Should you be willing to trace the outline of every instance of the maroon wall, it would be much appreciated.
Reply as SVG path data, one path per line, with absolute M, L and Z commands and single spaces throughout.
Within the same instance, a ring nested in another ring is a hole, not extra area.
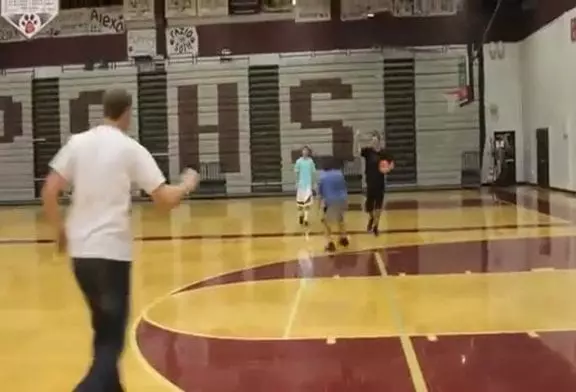
M 200 56 L 217 56 L 222 48 L 228 48 L 235 54 L 286 52 L 356 48 L 368 48 L 379 45 L 384 46 L 400 46 L 466 43 L 469 29 L 465 12 L 455 16 L 424 18 L 396 18 L 387 13 L 368 20 L 343 22 L 335 18 L 330 22 L 296 23 L 292 21 L 275 21 L 251 23 L 239 23 L 198 26 Z M 102 60 L 109 61 L 120 61 L 126 59 L 126 35 L 100 36 L 46 39 L 0 44 L 0 68 L 21 67 L 43 65 L 76 64 Z
M 288 21 L 279 21 L 209 25 L 198 26 L 200 56 L 217 56 L 222 48 L 228 48 L 235 54 L 341 49 L 346 48 L 363 48 L 375 46 L 398 46 L 466 43 L 472 40 L 479 40 L 490 16 L 490 0 L 465 0 L 467 10 L 455 16 L 420 18 L 396 18 L 388 14 L 381 14 L 371 20 L 342 22 L 338 19 L 337 8 L 333 11 L 333 20 L 329 22 L 299 23 Z M 121 61 L 126 59 L 126 35 L 99 36 L 47 39 L 0 44 L 0 68 L 22 67 L 44 65 L 75 64 L 97 61 Z M 576 0 L 539 1 L 533 11 L 522 11 L 518 4 L 503 7 L 494 24 L 489 38 L 510 41 L 520 40 L 572 7 L 576 6 Z M 163 26 L 163 0 L 156 0 L 156 9 L 159 16 L 159 31 Z M 165 49 L 161 42 L 159 50 Z

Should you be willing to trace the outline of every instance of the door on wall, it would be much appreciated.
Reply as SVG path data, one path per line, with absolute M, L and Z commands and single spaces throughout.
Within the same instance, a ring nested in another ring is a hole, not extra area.
M 537 182 L 538 186 L 545 188 L 549 188 L 549 135 L 548 128 L 540 128 L 536 130 L 537 154 Z

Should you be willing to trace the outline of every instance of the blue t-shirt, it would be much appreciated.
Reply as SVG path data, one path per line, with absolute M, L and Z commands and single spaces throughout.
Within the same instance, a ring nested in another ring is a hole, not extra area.
M 320 197 L 324 200 L 325 204 L 328 205 L 335 203 L 347 202 L 347 185 L 343 174 L 341 170 L 329 170 L 327 171 L 321 171 L 319 177 L 319 182 L 318 189 Z
M 295 169 L 297 181 L 297 185 L 298 189 L 311 189 L 313 184 L 313 180 L 316 169 L 315 164 L 312 158 L 299 157 L 295 164 Z

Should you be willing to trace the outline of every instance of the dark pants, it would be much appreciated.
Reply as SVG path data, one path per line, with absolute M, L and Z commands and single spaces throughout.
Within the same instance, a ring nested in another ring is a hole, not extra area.
M 365 211 L 369 213 L 375 210 L 381 210 L 382 208 L 384 196 L 384 184 L 376 184 L 374 185 L 368 185 L 366 193 L 365 207 Z
M 120 392 L 124 391 L 121 384 L 118 366 L 124 345 L 126 325 L 128 319 L 130 300 L 130 277 L 131 263 L 127 262 L 102 259 L 76 258 L 72 260 L 76 279 L 90 310 L 93 333 L 93 360 L 87 374 L 76 388 L 74 392 Z

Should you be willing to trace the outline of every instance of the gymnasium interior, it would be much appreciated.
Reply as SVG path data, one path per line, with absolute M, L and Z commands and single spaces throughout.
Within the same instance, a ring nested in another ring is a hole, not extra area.
M 74 390 L 92 356 L 90 319 L 67 256 L 56 253 L 53 234 L 42 212 L 40 194 L 52 158 L 70 137 L 102 122 L 102 96 L 111 87 L 126 89 L 133 97 L 131 136 L 149 150 L 168 180 L 176 183 L 184 167 L 193 167 L 202 175 L 199 189 L 171 213 L 160 212 L 140 190 L 133 193 L 132 222 L 134 249 L 131 314 L 121 372 L 127 391 L 156 392 L 576 392 L 576 154 L 576 114 L 572 90 L 576 35 L 576 0 L 63 0 L 56 2 L 33 0 L 26 6 L 3 0 L 0 5 L 0 373 L 2 390 L 17 392 Z M 350 247 L 326 253 L 321 208 L 313 205 L 308 228 L 298 224 L 294 165 L 304 145 L 310 147 L 316 160 L 332 156 L 341 159 L 350 197 L 346 217 Z M 364 163 L 353 148 L 356 133 L 365 146 L 376 131 L 395 160 L 395 168 L 389 173 L 379 236 L 366 231 Z M 70 193 L 62 194 L 62 209 L 68 208 Z

